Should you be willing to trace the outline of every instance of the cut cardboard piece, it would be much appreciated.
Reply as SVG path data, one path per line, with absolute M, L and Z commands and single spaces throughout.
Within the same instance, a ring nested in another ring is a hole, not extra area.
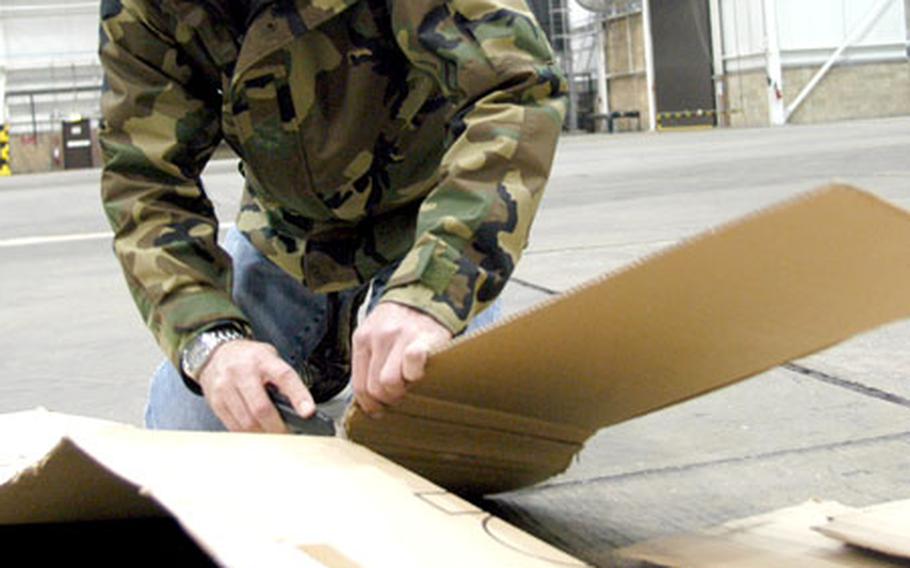
M 850 514 L 855 510 L 838 503 L 829 501 L 811 501 L 802 505 L 779 510 L 766 514 L 734 521 L 697 533 L 657 539 L 640 543 L 620 550 L 619 554 L 627 558 L 661 566 L 678 567 L 721 568 L 887 568 L 906 565 L 886 557 L 870 554 L 815 532 L 812 527 L 824 524 L 831 515 Z
M 383 420 L 372 420 L 354 407 L 346 418 L 348 436 L 443 486 L 458 492 L 487 493 L 510 490 L 543 480 L 564 470 L 589 436 L 597 430 L 700 395 L 832 345 L 855 334 L 910 315 L 910 214 L 868 194 L 846 186 L 833 186 L 810 193 L 696 237 L 620 271 L 606 275 L 481 332 L 457 340 L 429 358 L 425 376 L 399 406 L 388 409 Z
M 910 559 L 910 499 L 885 503 L 853 511 L 835 514 L 829 523 L 816 527 L 817 531 L 827 536 L 855 546 L 866 548 L 884 554 Z
M 149 431 L 118 424 L 37 411 L 0 415 L 0 525 L 144 518 L 167 515 L 175 517 L 191 537 L 219 564 L 234 567 L 268 567 L 471 566 L 580 566 L 584 564 L 356 444 L 340 439 L 301 436 Z

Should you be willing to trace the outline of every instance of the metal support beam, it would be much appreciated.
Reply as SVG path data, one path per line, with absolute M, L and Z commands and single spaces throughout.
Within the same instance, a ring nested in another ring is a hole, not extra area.
M 777 7 L 777 0 L 763 0 L 763 14 L 765 34 L 768 111 L 769 113 L 769 123 L 773 126 L 778 126 L 786 124 L 787 118 L 787 111 L 784 104 L 783 95 L 783 78 L 781 56 L 779 41 Z
M 567 117 L 567 127 L 570 132 L 575 132 L 578 128 L 578 95 L 574 69 L 575 65 L 573 47 L 573 31 L 571 19 L 568 12 L 568 0 L 558 3 L 559 8 L 551 10 L 551 14 L 560 13 L 562 16 L 564 25 L 563 46 L 564 67 L 568 80 L 568 91 L 569 101 Z
M 0 66 L 0 129 L 6 122 L 7 115 L 6 110 L 6 99 L 5 95 L 6 91 L 6 71 L 4 67 Z
M 720 0 L 709 0 L 709 9 L 712 43 L 712 59 L 713 61 L 712 70 L 714 85 L 715 108 L 717 112 L 717 126 L 722 126 L 721 122 L 721 118 L 726 116 L 725 91 L 725 76 L 726 72 L 723 51 L 722 17 L 721 12 Z
M 907 54 L 908 58 L 910 58 L 910 0 L 904 0 L 904 8 L 906 24 Z
M 32 122 L 32 133 L 36 140 L 37 138 L 37 117 L 35 103 L 33 95 L 29 95 L 30 111 Z
M 7 114 L 6 113 L 6 103 L 5 99 L 6 89 L 7 60 L 6 45 L 6 29 L 3 20 L 0 20 L 0 127 L 6 123 Z
M 648 98 L 649 120 L 649 131 L 656 131 L 657 125 L 657 117 L 654 64 L 651 22 L 650 0 L 642 0 L 642 15 L 643 37 L 645 56 L 647 90 Z
M 792 103 L 786 108 L 786 121 L 790 118 L 814 90 L 828 72 L 841 57 L 847 48 L 858 42 L 881 17 L 889 5 L 898 0 L 880 0 L 861 23 L 855 27 L 844 42 L 835 51 L 822 67 L 813 77 Z
M 597 104 L 596 113 L 605 115 L 609 113 L 609 95 L 607 79 L 606 59 L 605 52 L 606 22 L 599 19 L 597 21 L 597 33 L 595 37 L 595 54 L 597 97 Z

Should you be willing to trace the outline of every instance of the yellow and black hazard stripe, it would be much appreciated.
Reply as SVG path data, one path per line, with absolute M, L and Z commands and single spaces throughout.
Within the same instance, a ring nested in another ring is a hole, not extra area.
M 716 120 L 717 111 L 710 109 L 695 109 L 689 110 L 656 113 L 657 129 L 688 127 L 702 127 L 709 128 L 713 127 Z M 711 118 L 710 124 L 699 119 Z
M 10 162 L 9 131 L 9 128 L 5 123 L 0 126 L 0 177 L 11 175 Z

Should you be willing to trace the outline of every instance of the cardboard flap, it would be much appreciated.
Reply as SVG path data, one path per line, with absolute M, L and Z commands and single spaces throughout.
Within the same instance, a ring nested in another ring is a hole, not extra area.
M 149 431 L 105 422 L 106 427 L 86 427 L 76 418 L 38 412 L 18 414 L 15 420 L 0 420 L 0 456 L 27 453 L 34 457 L 19 461 L 18 472 L 0 487 L 0 524 L 108 519 L 170 513 L 213 559 L 226 566 L 327 566 L 331 568 L 381 566 L 584 566 L 581 562 L 515 528 L 408 471 L 347 440 L 301 436 Z M 15 449 L 6 451 L 6 442 L 16 439 L 17 432 L 27 432 L 47 450 L 46 440 L 59 436 L 49 452 L 36 459 L 25 442 L 9 442 Z
M 620 554 L 627 558 L 651 563 L 660 566 L 714 568 L 896 568 L 897 564 L 890 562 L 885 558 L 867 555 L 838 541 L 823 536 L 813 531 L 812 527 L 826 521 L 829 516 L 853 510 L 836 502 L 811 501 L 802 505 L 783 509 L 762 515 L 734 521 L 697 533 L 656 539 L 619 550 Z
M 0 524 L 20 524 L 137 518 L 161 516 L 166 514 L 155 502 L 141 495 L 137 486 L 113 474 L 93 459 L 67 438 L 63 438 L 42 461 L 26 469 L 5 485 L 0 486 Z
M 870 549 L 881 553 L 910 559 L 910 499 L 885 503 L 865 508 L 861 510 L 835 514 L 829 523 L 816 527 L 816 530 L 829 537 L 857 546 Z
M 423 464 L 446 452 L 446 444 L 427 444 L 422 431 L 437 417 L 424 411 L 423 399 L 434 399 L 465 408 L 485 409 L 522 421 L 530 419 L 555 425 L 547 429 L 525 428 L 528 437 L 545 436 L 558 425 L 592 433 L 598 429 L 677 403 L 761 372 L 887 322 L 910 315 L 910 214 L 873 196 L 845 186 L 832 185 L 702 235 L 617 272 L 605 276 L 477 334 L 458 340 L 429 359 L 426 378 L 412 388 L 421 400 L 409 399 L 387 412 L 396 419 L 373 421 L 354 410 L 348 418 L 348 435 L 448 487 L 485 492 L 510 489 L 563 471 L 577 447 L 563 444 L 561 458 L 541 450 L 536 476 L 519 470 L 511 483 L 499 474 L 494 482 L 481 471 L 468 480 L 454 474 L 437 477 L 412 458 L 421 451 Z M 524 447 L 500 449 L 509 462 L 524 463 Z M 477 451 L 465 462 L 487 460 L 485 444 L 477 442 Z M 385 439 L 408 441 L 390 452 Z M 452 426 L 451 440 L 458 439 L 457 426 Z

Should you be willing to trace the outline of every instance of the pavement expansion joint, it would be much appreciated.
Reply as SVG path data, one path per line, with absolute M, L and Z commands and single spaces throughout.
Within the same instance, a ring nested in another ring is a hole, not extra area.
M 544 255 L 588 251 L 599 251 L 608 249 L 649 246 L 671 246 L 678 243 L 680 239 L 675 239 L 659 238 L 661 239 L 607 242 L 603 242 L 592 244 L 562 246 L 551 248 L 536 248 L 528 250 L 523 253 L 523 257 L 528 257 L 538 255 Z
M 516 491 L 512 494 L 529 493 L 537 493 L 541 491 L 583 486 L 601 482 L 622 481 L 644 477 L 695 471 L 711 467 L 731 465 L 803 454 L 812 452 L 837 450 L 857 447 L 884 442 L 901 441 L 910 442 L 910 430 L 894 433 L 803 447 L 783 449 L 763 453 L 671 466 L 652 468 L 630 472 L 560 482 L 546 483 L 526 489 Z
M 509 282 L 520 285 L 530 289 L 544 293 L 548 295 L 557 295 L 562 292 L 540 285 L 518 278 L 512 277 Z
M 813 369 L 794 363 L 788 363 L 781 366 L 785 369 L 831 385 L 846 389 L 859 394 L 902 406 L 906 408 L 910 408 L 910 399 L 873 387 L 854 381 L 844 379 Z

